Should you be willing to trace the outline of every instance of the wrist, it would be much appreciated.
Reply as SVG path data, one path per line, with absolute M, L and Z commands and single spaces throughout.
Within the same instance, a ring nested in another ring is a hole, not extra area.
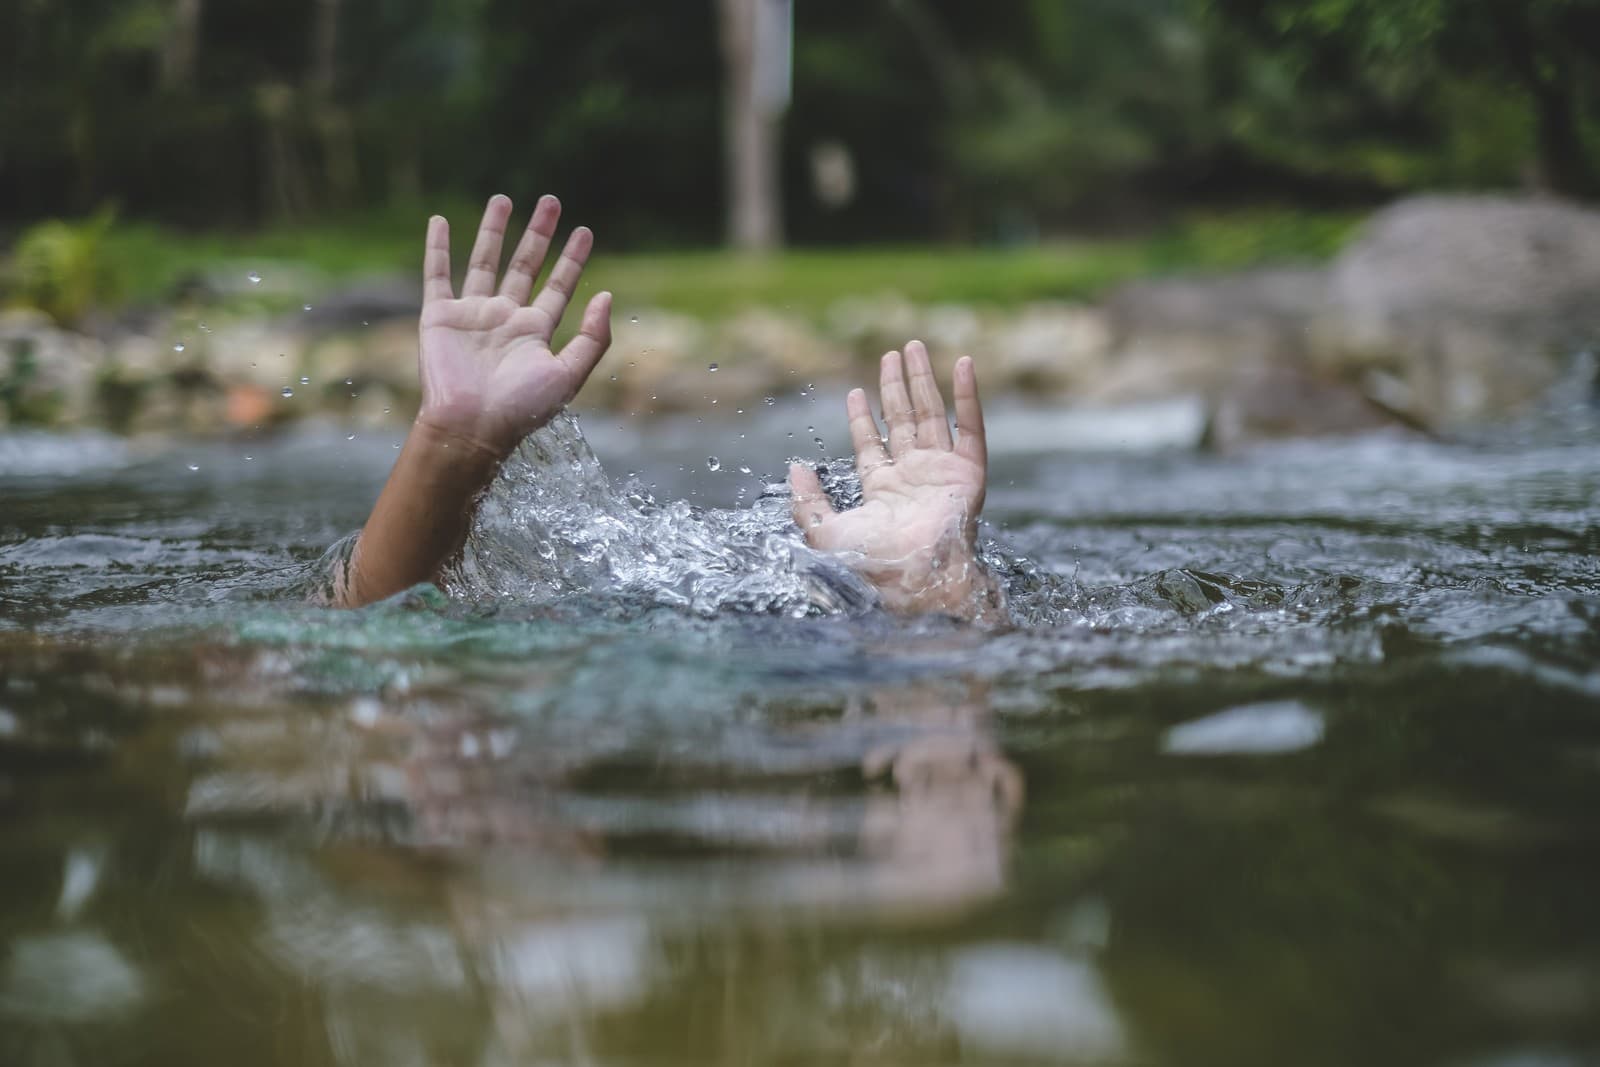
M 943 614 L 978 622 L 1001 622 L 1005 617 L 1003 586 L 978 557 L 975 548 L 969 545 L 944 543 L 935 547 L 930 555 L 895 561 L 860 560 L 855 566 L 877 589 L 885 608 L 899 614 Z
M 515 449 L 520 440 L 506 441 L 503 436 L 486 432 L 480 428 L 464 426 L 457 420 L 441 417 L 424 409 L 416 416 L 408 437 L 408 443 L 415 439 L 423 455 L 449 465 L 471 467 L 487 464 L 497 468 Z

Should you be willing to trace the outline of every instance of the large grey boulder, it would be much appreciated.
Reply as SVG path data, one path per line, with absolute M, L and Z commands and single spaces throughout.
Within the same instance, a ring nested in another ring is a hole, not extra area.
M 1575 353 L 1600 341 L 1600 213 L 1557 200 L 1476 196 L 1427 196 L 1402 201 L 1377 214 L 1334 264 L 1327 283 L 1327 301 L 1317 319 L 1313 347 L 1315 365 L 1346 380 L 1361 383 L 1369 393 L 1427 425 L 1446 429 L 1484 418 L 1517 414 L 1537 404 L 1563 376 Z

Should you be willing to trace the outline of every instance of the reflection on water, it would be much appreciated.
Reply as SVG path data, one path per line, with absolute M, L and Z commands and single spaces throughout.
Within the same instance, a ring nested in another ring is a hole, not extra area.
M 703 456 L 777 470 L 701 430 L 679 430 L 698 464 L 663 453 L 615 492 L 582 451 L 528 460 L 579 464 L 580 479 L 540 491 L 534 470 L 504 490 L 453 600 L 422 590 L 354 614 L 327 611 L 291 597 L 326 546 L 357 523 L 392 452 L 386 443 L 315 434 L 208 450 L 205 463 L 65 440 L 0 482 L 0 1062 L 25 1064 L 1024 1063 L 1580 1064 L 1600 1057 L 1600 830 L 1600 445 L 1581 428 L 1452 444 L 1383 440 L 1277 448 L 1231 460 L 1169 455 L 997 456 L 993 522 L 1020 625 L 995 632 L 813 608 L 851 587 L 789 538 L 771 501 L 730 513 L 651 503 L 709 490 Z

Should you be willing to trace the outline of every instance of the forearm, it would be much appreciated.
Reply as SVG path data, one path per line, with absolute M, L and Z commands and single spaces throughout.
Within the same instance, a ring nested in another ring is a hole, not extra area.
M 459 552 L 469 530 L 476 501 L 491 483 L 504 457 L 490 449 L 419 419 L 413 426 L 384 487 L 362 531 L 341 580 L 336 583 L 336 600 L 341 607 L 358 607 L 390 596 L 419 583 L 435 580 L 444 566 Z

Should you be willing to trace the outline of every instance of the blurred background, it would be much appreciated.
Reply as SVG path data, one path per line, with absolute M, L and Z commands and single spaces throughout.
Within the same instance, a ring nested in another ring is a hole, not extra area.
M 1574 294 L 1595 291 L 1595 216 L 1575 206 L 1600 191 L 1600 5 L 1586 0 L 1501 4 L 1485 0 L 1022 0 L 978 6 L 953 0 L 708 0 L 680 3 L 483 0 L 7 0 L 0 8 L 0 283 L 8 306 L 0 413 L 9 423 L 246 429 L 325 408 L 371 420 L 409 405 L 416 264 L 425 216 L 447 212 L 463 254 L 484 197 L 503 190 L 525 207 L 550 190 L 600 236 L 590 283 L 619 293 L 618 382 L 600 382 L 588 400 L 620 411 L 687 410 L 705 390 L 671 388 L 684 368 L 719 361 L 728 398 L 758 398 L 796 374 L 853 376 L 852 366 L 913 335 L 986 358 L 991 387 L 1100 405 L 1198 397 L 1206 425 L 1243 436 L 1399 423 L 1433 428 L 1521 409 L 1550 386 L 1593 325 Z M 1486 328 L 1523 348 L 1561 349 L 1507 373 L 1462 338 Z M 367 383 L 363 409 L 351 413 L 345 379 Z M 1444 363 L 1418 370 L 1420 349 L 1445 349 Z M 1428 194 L 1502 194 L 1498 199 L 1408 199 Z M 1289 411 L 1275 430 L 1252 411 Z
M 1600 212 L 1600 0 L 0 0 L 0 1065 L 1041 1065 L 1578 1067 L 1600 1063 Z M 450 216 L 458 278 L 485 198 L 500 191 L 526 212 L 547 191 L 598 234 L 584 289 L 615 291 L 615 344 L 579 398 L 582 420 L 554 419 L 501 472 L 460 569 L 365 610 L 323 608 L 332 563 L 365 518 L 414 413 L 421 243 L 429 214 Z M 795 454 L 849 470 L 841 394 L 911 337 L 979 360 L 991 461 L 983 537 L 1013 618 L 997 629 L 864 610 L 855 582 L 801 548 L 780 473 Z

